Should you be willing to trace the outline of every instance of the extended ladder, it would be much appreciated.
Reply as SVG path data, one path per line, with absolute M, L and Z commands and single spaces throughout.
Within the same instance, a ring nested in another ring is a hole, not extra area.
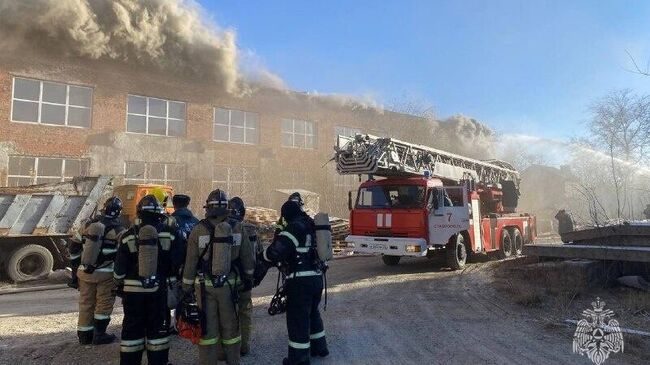
M 402 176 L 423 175 L 425 171 L 429 171 L 432 176 L 456 181 L 469 180 L 486 184 L 497 184 L 506 181 L 510 181 L 519 186 L 519 174 L 512 166 L 505 162 L 497 160 L 482 161 L 458 155 L 433 148 L 401 141 L 397 139 L 358 134 L 354 137 L 339 135 L 337 141 L 335 159 L 337 163 L 337 171 L 341 174 L 365 174 L 381 176 Z

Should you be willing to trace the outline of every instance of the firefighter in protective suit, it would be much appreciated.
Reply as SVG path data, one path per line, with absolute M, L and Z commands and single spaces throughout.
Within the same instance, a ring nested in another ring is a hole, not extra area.
M 165 222 L 164 208 L 153 195 L 147 195 L 138 202 L 137 211 L 139 222 L 121 235 L 119 240 L 120 244 L 116 259 L 114 276 L 121 294 L 124 313 L 121 336 L 120 365 L 140 365 L 145 348 L 149 365 L 167 365 L 170 342 L 168 331 L 168 313 L 166 281 L 177 273 L 182 262 L 182 253 L 177 252 L 179 248 L 175 243 L 175 234 Z
M 289 338 L 288 357 L 283 360 L 283 365 L 308 365 L 310 361 L 310 355 L 324 357 L 329 354 L 326 341 L 323 323 L 319 311 L 319 306 L 323 290 L 323 280 L 321 266 L 315 247 L 315 225 L 313 220 L 303 212 L 297 202 L 289 200 L 281 207 L 281 214 L 287 223 L 286 227 L 263 253 L 263 259 L 269 263 L 282 265 L 287 268 L 287 280 L 285 285 L 287 298 L 286 318 Z
M 122 208 L 122 201 L 116 197 L 111 197 L 104 204 L 101 214 L 89 221 L 81 232 L 81 239 L 72 240 L 70 247 L 71 255 L 71 265 L 73 269 L 73 279 L 77 280 L 79 292 L 78 338 L 81 345 L 93 344 L 98 345 L 112 343 L 116 337 L 106 333 L 115 301 L 113 275 L 115 257 L 117 250 L 117 237 L 124 229 L 119 219 Z
M 199 364 L 204 365 L 216 364 L 218 360 L 218 345 L 222 346 L 225 359 L 228 365 L 236 365 L 240 363 L 241 340 L 237 312 L 237 303 L 238 287 L 242 281 L 235 267 L 239 250 L 233 249 L 234 241 L 233 230 L 228 220 L 228 199 L 226 193 L 218 189 L 211 192 L 206 200 L 205 211 L 205 219 L 201 220 L 190 233 L 183 275 L 183 291 L 188 294 L 195 290 L 201 312 L 202 337 L 199 343 Z
M 246 210 L 243 200 L 239 197 L 233 197 L 229 202 L 229 221 L 236 235 L 241 234 L 241 243 L 238 248 L 235 244 L 232 250 L 239 250 L 239 258 L 238 267 L 241 277 L 241 283 L 239 287 L 239 297 L 238 306 L 241 337 L 241 354 L 246 355 L 250 350 L 250 340 L 252 328 L 252 290 L 254 281 L 253 276 L 256 264 L 256 258 L 259 252 L 260 247 L 257 242 L 257 230 L 255 226 L 249 223 L 244 222 Z

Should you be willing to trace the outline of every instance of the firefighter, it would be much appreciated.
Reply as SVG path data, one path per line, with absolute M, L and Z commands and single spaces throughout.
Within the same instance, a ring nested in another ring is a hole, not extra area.
M 302 211 L 304 212 L 304 202 L 299 192 L 294 192 L 289 196 L 287 201 L 293 201 L 297 203 Z M 281 216 L 277 222 L 276 221 L 275 229 L 275 233 L 274 238 L 283 230 L 286 228 L 287 223 L 285 219 Z
M 147 352 L 148 365 L 167 365 L 169 348 L 167 292 L 165 282 L 178 271 L 181 264 L 179 250 L 174 233 L 165 222 L 164 209 L 154 195 L 146 195 L 137 203 L 137 215 L 140 222 L 126 231 L 120 237 L 120 244 L 116 259 L 114 276 L 121 294 L 124 311 L 121 338 L 120 365 L 141 365 L 142 354 L 146 348 Z
M 237 315 L 237 287 L 241 281 L 234 267 L 238 257 L 232 257 L 239 252 L 233 249 L 234 238 L 231 226 L 228 221 L 228 196 L 220 189 L 210 192 L 205 205 L 205 218 L 196 225 L 189 236 L 187 253 L 183 275 L 183 291 L 189 295 L 195 289 L 201 311 L 202 338 L 199 342 L 199 364 L 204 365 L 216 364 L 218 360 L 218 344 L 222 345 L 225 359 L 228 365 L 236 365 L 240 363 L 241 340 Z
M 287 269 L 287 280 L 285 285 L 287 298 L 286 306 L 287 326 L 289 338 L 288 357 L 283 360 L 283 365 L 305 365 L 310 363 L 310 355 L 324 357 L 329 354 L 327 346 L 323 324 L 318 307 L 321 300 L 323 289 L 322 267 L 317 255 L 315 244 L 315 225 L 312 219 L 304 213 L 297 202 L 289 200 L 281 207 L 281 214 L 287 223 L 286 227 L 263 253 L 263 259 L 269 263 L 274 264 L 279 263 Z
M 188 195 L 180 194 L 175 194 L 172 199 L 174 210 L 172 214 L 177 224 L 185 239 L 187 239 L 193 228 L 199 221 L 193 214 L 188 207 L 191 199 Z
M 79 297 L 78 340 L 83 345 L 91 344 L 98 345 L 111 343 L 116 339 L 115 335 L 106 333 L 115 301 L 113 275 L 115 255 L 117 251 L 117 237 L 124 229 L 119 218 L 122 208 L 122 201 L 116 197 L 111 197 L 104 204 L 101 214 L 89 221 L 85 226 L 75 252 L 75 260 L 77 269 L 73 271 L 78 279 Z
M 246 211 L 244 201 L 239 197 L 233 197 L 229 202 L 230 220 L 233 230 L 241 232 L 241 243 L 239 249 L 241 281 L 238 305 L 240 330 L 241 334 L 241 354 L 245 355 L 250 352 L 250 340 L 252 328 L 252 300 L 253 276 L 255 269 L 257 253 L 260 247 L 257 242 L 257 230 L 255 226 L 244 221 Z

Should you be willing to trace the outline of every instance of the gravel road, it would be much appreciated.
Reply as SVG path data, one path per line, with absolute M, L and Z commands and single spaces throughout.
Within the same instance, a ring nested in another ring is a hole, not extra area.
M 491 269 L 499 262 L 473 263 L 463 272 L 451 272 L 426 259 L 403 260 L 398 267 L 385 267 L 378 257 L 354 257 L 333 261 L 328 276 L 330 288 L 328 310 L 323 314 L 331 353 L 330 358 L 313 360 L 312 364 L 462 364 L 591 364 L 588 359 L 572 353 L 572 328 L 549 326 L 548 321 L 499 296 L 491 284 Z M 118 344 L 98 347 L 80 347 L 76 341 L 76 292 L 70 289 L 0 296 L 0 364 L 118 364 Z M 254 290 L 254 347 L 251 354 L 243 358 L 242 364 L 279 364 L 286 352 L 287 340 L 284 316 L 270 317 L 265 311 L 275 287 L 275 271 L 271 271 L 261 287 Z M 173 364 L 197 364 L 197 350 L 187 341 L 175 339 L 172 345 L 171 360 Z M 646 364 L 650 354 L 628 353 L 612 355 L 608 364 Z M 110 332 L 119 333 L 122 309 L 118 304 Z

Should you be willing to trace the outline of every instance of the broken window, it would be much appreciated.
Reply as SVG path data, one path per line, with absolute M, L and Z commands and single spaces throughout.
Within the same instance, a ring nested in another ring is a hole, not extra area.
M 257 144 L 259 141 L 259 115 L 256 113 L 220 108 L 214 108 L 214 122 L 213 139 L 216 141 L 237 143 L 246 144 Z
M 283 119 L 281 124 L 282 138 L 282 146 L 295 148 L 314 149 L 316 144 L 316 130 L 313 122 L 293 119 Z
M 92 88 L 45 81 L 34 80 L 22 78 L 13 78 L 13 85 L 12 112 L 11 120 L 17 122 L 25 122 L 88 128 L 91 124 L 92 108 Z
M 79 176 L 87 176 L 89 172 L 89 161 L 85 159 L 80 159 L 47 157 L 9 156 L 7 186 L 23 186 L 35 184 L 61 182 Z
M 128 95 L 127 106 L 127 132 L 166 136 L 186 136 L 186 102 L 172 101 L 163 99 L 133 95 Z

